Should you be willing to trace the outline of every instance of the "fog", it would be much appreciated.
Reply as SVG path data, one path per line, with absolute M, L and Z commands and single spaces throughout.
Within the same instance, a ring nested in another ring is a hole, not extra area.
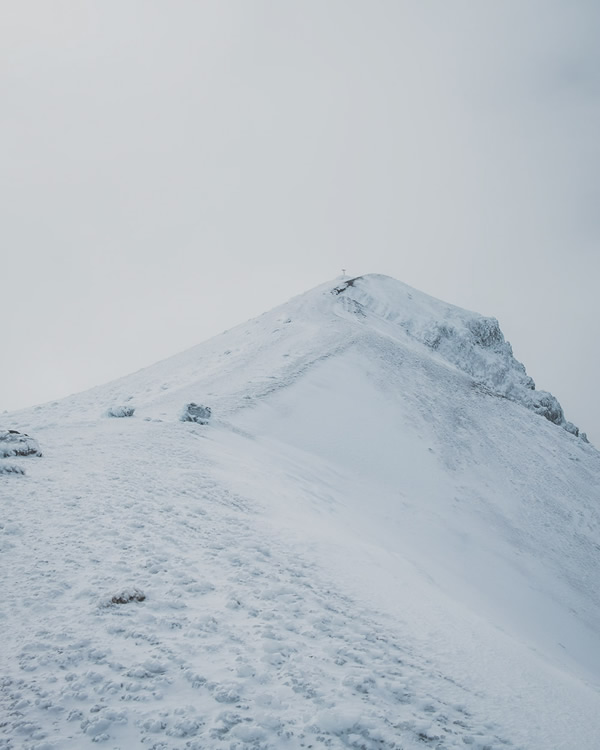
M 559 397 L 567 415 L 600 446 L 600 402 L 597 395 L 600 239 L 600 4 L 581 0 L 505 0 L 492 3 L 329 0 L 206 2 L 107 1 L 33 2 L 0 2 L 0 163 L 1 291 L 3 310 L 0 411 L 57 398 L 125 374 L 195 344 L 340 273 L 386 273 L 439 298 L 499 318 L 504 333 L 538 385 Z

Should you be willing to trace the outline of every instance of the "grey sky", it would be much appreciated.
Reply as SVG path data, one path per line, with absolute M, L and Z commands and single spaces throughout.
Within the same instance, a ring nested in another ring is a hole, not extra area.
M 57 397 L 121 376 L 207 338 L 347 269 L 350 273 L 385 272 L 447 301 L 498 317 L 505 334 L 539 386 L 556 393 L 569 417 L 600 444 L 598 301 L 600 217 L 600 2 L 579 0 L 520 0 L 424 2 L 335 0 L 206 2 L 0 0 L 0 225 L 2 233 L 0 284 L 4 313 L 0 375 L 0 409 L 10 409 Z

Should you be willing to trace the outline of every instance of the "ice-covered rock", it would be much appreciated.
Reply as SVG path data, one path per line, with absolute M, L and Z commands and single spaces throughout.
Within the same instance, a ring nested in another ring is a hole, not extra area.
M 105 416 L 113 418 L 120 418 L 131 417 L 135 412 L 135 408 L 131 406 L 123 405 L 110 407 L 105 413 Z
M 142 591 L 137 588 L 133 588 L 131 589 L 124 589 L 119 593 L 112 596 L 107 604 L 126 604 L 132 602 L 145 602 L 146 596 Z
M 0 431 L 0 458 L 4 458 L 18 456 L 34 456 L 41 457 L 42 455 L 37 441 L 32 438 L 29 435 L 13 430 Z
M 191 402 L 186 404 L 180 416 L 181 421 L 188 422 L 193 422 L 201 424 L 207 424 L 211 417 L 212 411 L 210 407 L 205 406 Z
M 391 278 L 377 275 L 353 278 L 334 288 L 333 294 L 349 308 L 364 318 L 377 318 L 402 329 L 412 338 L 422 343 L 495 394 L 519 403 L 573 434 L 587 440 L 585 433 L 566 419 L 560 403 L 551 393 L 536 390 L 535 382 L 527 373 L 524 365 L 515 358 L 510 343 L 506 341 L 497 320 L 444 303 Z

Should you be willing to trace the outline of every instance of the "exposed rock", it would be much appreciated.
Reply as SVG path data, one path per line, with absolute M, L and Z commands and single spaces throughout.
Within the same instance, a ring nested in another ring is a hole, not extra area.
M 210 407 L 204 406 L 190 401 L 184 408 L 180 417 L 181 421 L 188 422 L 193 422 L 201 424 L 207 424 L 211 417 L 212 411 Z
M 141 602 L 146 599 L 145 593 L 136 588 L 129 590 L 125 590 L 114 596 L 110 599 L 110 604 L 124 604 L 129 603 L 133 601 Z
M 585 434 L 580 432 L 578 427 L 566 419 L 559 401 L 551 393 L 536 390 L 535 382 L 527 373 L 524 365 L 515 358 L 510 344 L 504 337 L 498 321 L 442 302 L 387 277 L 369 275 L 346 280 L 331 291 L 345 303 L 346 309 L 363 317 L 379 318 L 396 327 L 434 351 L 449 363 L 466 373 L 492 393 L 519 403 L 569 432 L 587 441 Z
M 37 441 L 26 434 L 13 430 L 7 430 L 5 431 L 0 431 L 0 458 L 4 458 L 18 456 L 33 456 L 42 457 Z
M 105 416 L 115 418 L 132 417 L 135 411 L 135 408 L 130 406 L 121 405 L 111 407 L 105 412 Z

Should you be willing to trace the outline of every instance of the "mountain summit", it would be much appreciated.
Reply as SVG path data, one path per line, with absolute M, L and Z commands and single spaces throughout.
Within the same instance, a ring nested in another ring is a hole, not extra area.
M 494 395 L 504 397 L 521 404 L 578 437 L 579 429 L 565 418 L 562 407 L 555 397 L 544 391 L 538 391 L 522 364 L 514 358 L 511 346 L 505 340 L 497 320 L 479 315 L 440 301 L 387 276 L 371 274 L 322 285 L 256 318 L 190 350 L 133 375 L 75 398 L 84 410 L 102 408 L 102 399 L 134 401 L 152 413 L 167 417 L 171 393 L 210 393 L 217 399 L 222 413 L 228 414 L 277 388 L 285 387 L 315 362 L 361 344 L 377 342 L 381 348 L 396 352 L 409 348 L 426 351 L 437 361 L 467 374 L 476 385 Z
M 453 748 L 551 750 L 595 747 L 600 733 L 600 455 L 564 416 L 558 400 L 535 386 L 505 340 L 497 321 L 445 304 L 386 276 L 370 275 L 330 282 L 188 351 L 119 380 L 57 402 L 6 415 L 0 433 L 0 495 L 3 509 L 0 534 L 4 587 L 0 616 L 5 643 L 2 658 L 0 746 L 8 748 L 81 748 L 99 742 L 109 747 L 195 750 L 199 748 Z

